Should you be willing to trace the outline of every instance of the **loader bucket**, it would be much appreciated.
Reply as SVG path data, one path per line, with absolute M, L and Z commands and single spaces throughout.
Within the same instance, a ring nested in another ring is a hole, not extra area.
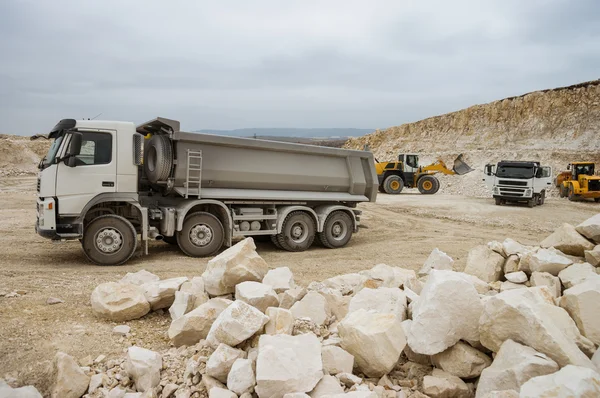
M 468 173 L 474 171 L 470 166 L 463 161 L 463 154 L 460 154 L 454 161 L 453 171 L 458 175 L 463 175 Z

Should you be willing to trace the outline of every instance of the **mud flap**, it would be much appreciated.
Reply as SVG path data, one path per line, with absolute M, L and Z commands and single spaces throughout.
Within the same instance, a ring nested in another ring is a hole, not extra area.
M 460 154 L 454 161 L 453 171 L 458 175 L 463 175 L 468 173 L 474 171 L 470 166 L 463 161 L 463 154 Z

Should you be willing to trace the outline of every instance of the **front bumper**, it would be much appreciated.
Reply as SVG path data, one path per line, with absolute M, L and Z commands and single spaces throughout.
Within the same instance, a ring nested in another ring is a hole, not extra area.
M 54 198 L 39 198 L 37 201 L 37 217 L 35 229 L 38 234 L 43 237 L 53 239 L 57 235 L 56 226 L 56 203 Z

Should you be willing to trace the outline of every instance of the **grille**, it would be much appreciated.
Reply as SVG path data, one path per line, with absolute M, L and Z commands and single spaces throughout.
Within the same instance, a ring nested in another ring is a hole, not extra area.
M 600 191 L 600 180 L 589 180 L 588 183 L 588 190 L 591 191 Z
M 40 192 L 41 180 L 38 176 L 37 181 L 37 190 L 38 194 Z
M 521 186 L 527 186 L 527 181 L 513 181 L 503 180 L 499 180 L 499 184 L 502 185 Z

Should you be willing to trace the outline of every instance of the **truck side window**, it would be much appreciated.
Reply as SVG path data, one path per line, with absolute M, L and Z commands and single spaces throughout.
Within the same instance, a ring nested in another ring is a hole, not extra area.
M 112 134 L 95 132 L 83 132 L 82 147 L 79 155 L 76 156 L 79 165 L 95 165 L 108 164 L 111 162 L 112 154 Z

